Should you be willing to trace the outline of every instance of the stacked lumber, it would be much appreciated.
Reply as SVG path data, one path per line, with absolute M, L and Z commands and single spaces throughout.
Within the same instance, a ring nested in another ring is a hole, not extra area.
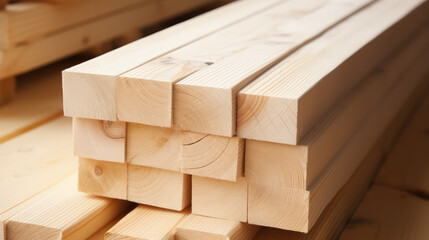
M 179 239 L 250 239 L 255 236 L 260 226 L 264 226 L 322 236 L 338 235 L 341 226 L 364 194 L 393 138 L 404 118 L 395 119 L 426 84 L 429 36 L 428 19 L 429 2 L 422 0 L 311 0 L 267 1 L 247 0 L 233 3 L 144 38 L 64 71 L 63 82 L 64 115 L 73 117 L 73 152 L 79 159 L 79 190 L 86 193 L 142 204 L 106 233 L 106 238 L 167 239 L 174 235 Z M 172 220 L 158 225 L 163 230 L 152 232 L 150 217 Z M 338 204 L 345 206 L 346 212 L 338 213 Z M 330 226 L 337 231 L 325 231 Z
M 15 90 L 14 77 L 18 75 L 81 52 L 95 48 L 94 53 L 98 54 L 103 53 L 104 49 L 110 50 L 115 47 L 131 42 L 141 37 L 140 29 L 197 9 L 218 0 L 187 0 L 178 2 L 174 0 L 138 0 L 120 1 L 112 0 L 60 1 L 56 3 L 48 1 L 32 1 L 14 2 L 7 5 L 3 10 L 1 4 L 6 2 L 0 2 L 0 102 L 8 100 L 12 97 Z M 114 46 L 112 40 L 116 40 Z

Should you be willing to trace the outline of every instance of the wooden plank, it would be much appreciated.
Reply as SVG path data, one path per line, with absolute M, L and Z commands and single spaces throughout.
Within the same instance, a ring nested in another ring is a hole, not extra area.
M 247 222 L 247 211 L 248 185 L 246 180 L 244 177 L 238 178 L 236 182 L 226 181 L 196 176 L 192 176 L 192 213 L 194 214 L 217 218 L 243 222 Z
M 116 122 L 96 120 L 89 119 L 73 118 L 73 147 L 75 155 L 81 157 L 120 163 L 125 163 L 126 161 L 125 157 L 126 151 L 125 137 L 126 133 L 126 123 L 117 121 Z
M 129 206 L 128 202 L 91 196 L 71 190 L 76 187 L 76 178 L 74 176 L 64 184 L 56 187 L 55 191 L 49 196 L 11 218 L 7 225 L 7 238 L 12 240 L 15 239 L 85 239 L 90 236 L 103 226 L 112 220 Z
M 375 72 L 371 74 L 362 81 L 322 118 L 316 126 L 305 136 L 299 146 L 248 140 L 246 146 L 246 174 L 249 182 L 259 184 L 276 184 L 286 188 L 307 189 L 320 174 L 326 166 L 344 146 L 360 126 L 363 121 L 367 118 L 401 78 L 402 74 L 415 62 L 421 52 L 429 43 L 429 28 L 424 31 L 415 35 L 406 46 L 390 56 L 384 63 L 374 68 Z
M 249 204 L 248 221 L 249 223 L 303 232 L 308 232 L 326 207 L 333 198 L 349 179 L 357 168 L 370 148 L 396 114 L 412 93 L 422 81 L 427 69 L 425 65 L 426 58 L 424 52 L 416 64 L 404 74 L 401 80 L 379 106 L 375 112 L 371 115 L 349 141 L 348 143 L 329 164 L 321 175 L 310 186 L 307 190 L 302 190 L 286 188 L 281 188 L 281 186 L 267 186 L 255 184 L 249 184 Z
M 134 202 L 159 207 L 180 211 L 186 208 L 191 203 L 191 179 L 190 175 L 160 169 L 137 166 L 129 165 L 128 168 L 128 186 L 127 199 Z
M 99 196 L 127 200 L 127 179 L 128 175 L 127 168 L 127 164 L 118 163 L 103 161 L 99 161 L 91 159 L 79 158 L 79 176 L 78 180 L 79 182 L 78 187 L 79 191 Z
M 243 176 L 243 171 L 244 165 L 243 161 L 244 155 L 244 140 L 236 137 L 226 137 L 211 135 L 188 132 L 183 132 L 181 140 L 181 172 L 192 175 L 205 177 L 223 180 L 234 181 Z
M 140 205 L 127 215 L 106 233 L 105 238 L 107 240 L 127 239 L 150 240 L 174 240 L 175 226 L 179 223 L 190 213 L 187 209 L 181 212 L 172 211 L 143 205 Z
M 385 58 L 425 22 L 429 4 L 425 1 L 420 0 L 410 1 L 388 0 L 377 2 L 346 20 L 344 23 L 329 31 L 322 37 L 302 48 L 240 91 L 238 98 L 238 117 L 237 121 L 238 129 L 238 136 L 243 138 L 297 145 L 307 133 L 332 106 L 375 66 Z M 383 17 L 379 13 L 383 11 Z M 342 80 L 348 78 L 347 82 Z M 399 37 L 397 32 L 401 32 Z
M 127 162 L 133 165 L 151 167 L 180 172 L 181 140 L 181 132 L 170 128 L 163 128 L 146 125 L 131 123 L 127 123 L 127 135 L 126 154 Z
M 118 82 L 116 77 L 144 63 L 207 35 L 276 4 L 279 0 L 262 1 L 254 0 L 252 1 L 239 1 L 205 14 L 172 27 L 135 42 L 127 46 L 114 51 L 67 70 L 63 73 L 64 99 L 64 110 L 66 115 L 69 116 L 113 121 L 117 119 L 117 115 L 120 120 L 128 122 L 137 122 L 124 119 L 121 115 L 121 113 L 117 114 L 116 90 L 117 85 L 122 85 L 121 81 Z M 157 14 L 156 9 L 146 9 L 147 12 L 135 14 L 136 19 L 140 19 L 142 15 L 152 16 Z M 129 107 L 136 105 L 138 101 L 133 101 L 131 95 L 122 92 L 132 101 L 121 105 Z M 112 27 L 119 24 L 111 21 L 116 24 L 102 24 L 111 31 Z M 179 5 L 177 1 L 169 0 L 176 3 L 177 9 L 181 9 L 184 4 L 182 0 Z M 121 25 L 121 29 L 129 27 Z M 141 108 L 137 108 L 138 112 L 142 112 Z M 196 2 L 188 0 L 191 4 Z M 130 112 L 134 110 L 127 110 L 124 112 Z M 118 95 L 119 100 L 122 96 Z M 158 105 L 150 105 L 155 107 Z M 133 23 L 127 25 L 133 25 Z
M 241 240 L 252 239 L 256 234 L 259 229 L 259 226 L 254 226 L 244 223 L 234 221 L 212 218 L 201 216 L 191 214 L 184 219 L 178 226 L 176 232 L 175 239 L 180 240 L 205 239 L 233 240 Z
M 425 98 L 419 107 L 416 114 L 403 132 L 390 155 L 389 155 L 376 180 L 376 184 L 390 186 L 423 196 L 429 194 L 429 179 L 427 175 L 427 171 L 429 164 L 426 160 L 428 155 L 428 151 L 427 147 L 429 142 L 428 128 L 429 118 L 429 98 L 427 94 Z
M 16 87 L 15 78 L 13 77 L 9 78 L 0 80 L 0 105 L 9 101 L 12 100 L 15 95 Z
M 135 207 L 134 205 L 130 205 L 132 206 L 130 207 L 125 210 L 110 222 L 103 227 L 101 228 L 87 239 L 88 240 L 104 240 L 105 238 L 105 234 L 122 219 L 134 209 Z
M 364 199 L 341 236 L 340 239 L 392 239 L 396 238 L 407 239 L 427 239 L 429 235 L 427 224 L 429 220 L 429 205 L 427 198 L 423 198 L 401 191 L 387 187 L 374 185 L 370 190 Z

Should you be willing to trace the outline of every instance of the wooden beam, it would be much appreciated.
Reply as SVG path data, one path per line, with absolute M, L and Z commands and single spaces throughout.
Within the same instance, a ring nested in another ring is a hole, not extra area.
M 137 166 L 129 165 L 128 168 L 128 185 L 127 200 L 134 202 L 159 207 L 180 211 L 186 208 L 191 203 L 191 176 L 184 174 L 160 169 Z
M 371 1 L 366 0 L 356 1 L 350 1 L 350 4 L 339 4 L 338 2 L 314 1 L 310 4 L 305 1 L 293 0 L 285 2 L 281 5 L 206 38 L 185 47 L 163 57 L 171 62 L 177 62 L 181 63 L 188 59 L 199 62 L 201 66 L 208 62 L 210 66 L 196 72 L 192 67 L 186 75 L 183 70 L 179 76 L 173 74 L 174 78 L 169 80 L 172 84 L 176 83 L 173 89 L 173 117 L 174 127 L 178 129 L 209 134 L 231 137 L 236 134 L 236 106 L 237 92 L 261 74 L 290 54 L 295 50 L 312 40 L 348 16 L 354 13 Z M 255 31 L 254 26 L 265 26 Z M 278 27 L 279 22 L 283 23 L 283 27 Z M 156 70 L 165 74 L 161 68 Z M 173 67 L 169 64 L 167 70 Z M 167 104 L 166 109 L 172 107 Z M 311 28 L 307 27 L 311 22 Z
M 0 79 L 0 105 L 5 103 L 13 99 L 16 93 L 16 85 L 15 78 L 13 77 L 5 79 Z
M 87 119 L 75 118 L 73 120 L 73 147 L 75 156 L 113 162 L 122 163 L 126 162 L 125 156 L 126 146 L 125 142 L 126 134 L 126 123 L 117 121 L 117 122 Z
M 155 240 L 170 240 L 174 239 L 175 228 L 190 212 L 186 210 L 180 212 L 172 211 L 148 206 L 140 205 L 128 214 L 107 232 L 105 236 L 105 240 L 122 239 Z
M 104 240 L 105 238 L 106 233 L 122 219 L 134 209 L 135 209 L 136 206 L 135 205 L 131 205 L 130 207 L 125 210 L 110 222 L 103 227 L 101 228 L 87 239 L 88 240 Z
M 226 137 L 211 135 L 188 132 L 182 132 L 181 165 L 181 171 L 184 173 L 199 176 L 223 180 L 234 181 L 243 176 L 243 172 L 244 144 L 244 140 L 236 137 Z
M 421 0 L 406 1 L 395 0 L 391 1 L 378 1 L 356 14 L 326 33 L 321 37 L 303 47 L 240 91 L 238 98 L 237 122 L 238 130 L 238 136 L 243 138 L 287 144 L 300 144 L 301 140 L 330 108 L 377 65 L 422 26 L 425 22 L 429 4 Z M 378 13 L 383 12 L 383 17 Z
M 256 234 L 259 229 L 259 226 L 254 226 L 244 223 L 233 221 L 221 219 L 212 218 L 201 216 L 191 214 L 184 219 L 178 226 L 176 232 L 175 239 L 180 240 L 205 239 L 233 240 L 239 240 L 252 239 Z
M 240 178 L 235 182 L 206 178 L 204 177 L 192 176 L 192 213 L 194 214 L 217 218 L 243 222 L 247 222 L 247 211 L 248 185 L 246 180 L 244 177 Z
M 0 0 L 0 9 L 2 9 L 8 4 L 9 0 Z
M 181 140 L 181 132 L 170 128 L 153 127 L 153 126 L 131 123 L 127 123 L 127 139 L 126 152 L 127 162 L 133 165 L 151 167 L 180 172 Z
M 127 199 L 127 164 L 109 162 L 83 158 L 79 158 L 79 183 L 78 187 L 79 191 L 99 196 L 107 197 L 125 200 Z
M 246 175 L 249 183 L 281 184 L 282 187 L 298 189 L 307 189 L 342 148 L 359 128 L 362 123 L 367 118 L 401 78 L 401 76 L 409 67 L 415 63 L 421 52 L 429 43 L 429 29 L 414 36 L 407 45 L 394 54 L 380 66 L 374 66 L 374 72 L 355 87 L 335 106 L 329 111 L 303 139 L 299 146 L 248 140 L 246 146 Z
M 412 194 L 387 187 L 374 185 L 370 190 L 356 211 L 350 222 L 339 239 L 345 240 L 348 239 L 391 239 L 399 237 L 406 239 L 412 238 L 417 239 L 427 239 L 429 235 L 426 225 L 429 220 L 429 202 L 425 199 Z
M 138 101 L 126 92 L 127 84 L 117 80 L 118 76 L 144 63 L 189 43 L 254 14 L 279 2 L 279 0 L 270 0 L 268 1 L 253 1 L 239 2 L 231 4 L 157 33 L 119 49 L 67 70 L 63 73 L 64 99 L 64 111 L 67 116 L 79 117 L 114 121 L 118 117 L 121 121 L 132 122 L 137 122 L 123 117 L 120 111 L 118 115 L 115 109 L 119 109 L 116 99 L 117 86 L 124 89 L 118 92 L 118 103 L 124 96 L 132 102 L 124 102 L 119 105 L 124 106 L 125 112 L 132 112 L 136 109 L 140 112 L 145 112 L 140 108 L 132 108 Z M 116 26 L 126 29 L 131 29 L 136 27 L 134 22 L 141 22 L 141 15 L 150 16 L 147 21 L 156 19 L 167 14 L 162 12 L 159 14 L 158 9 L 178 11 L 184 7 L 200 2 L 188 0 L 179 4 L 174 0 L 168 1 L 175 4 L 176 8 L 157 8 L 157 5 L 151 5 L 138 12 L 136 7 L 133 21 L 128 21 L 116 19 L 109 24 L 103 23 L 104 28 L 111 29 Z M 131 18 L 128 12 L 126 19 Z M 127 85 L 134 89 L 136 86 Z M 148 117 L 152 114 L 144 114 Z
M 284 188 L 280 186 L 257 184 L 249 184 L 249 204 L 248 221 L 249 223 L 303 232 L 308 232 L 312 227 L 323 211 L 329 203 L 352 175 L 362 161 L 364 157 L 376 140 L 384 131 L 388 124 L 406 101 L 423 81 L 426 70 L 425 63 L 427 60 L 424 51 L 419 61 L 406 72 L 387 97 L 383 101 L 376 110 L 353 136 L 348 143 L 329 164 L 320 177 L 314 182 L 310 186 L 307 190 Z

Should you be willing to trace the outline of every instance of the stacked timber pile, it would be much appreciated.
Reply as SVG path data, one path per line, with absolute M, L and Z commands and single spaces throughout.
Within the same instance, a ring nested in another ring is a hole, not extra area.
M 293 231 L 328 236 L 334 233 L 325 229 L 336 217 L 345 219 L 365 192 L 392 138 L 387 132 L 397 132 L 397 117 L 402 107 L 407 107 L 426 85 L 429 32 L 427 15 L 429 4 L 426 0 L 312 0 L 266 1 L 249 0 L 236 2 L 167 29 L 64 71 L 63 76 L 64 114 L 73 117 L 74 154 L 79 156 L 79 191 L 95 195 L 143 203 L 107 232 L 106 238 L 126 237 L 146 239 L 161 239 L 175 235 L 179 239 L 196 239 L 220 236 L 233 239 L 248 239 L 255 236 L 260 226 L 264 226 Z
M 188 0 L 179 2 L 175 0 L 130 0 L 126 1 L 108 0 L 71 0 L 54 3 L 50 1 L 21 1 L 8 4 L 4 9 L 0 9 L 0 103 L 13 97 L 15 86 L 15 76 L 75 54 L 102 45 L 116 38 L 118 46 L 140 38 L 139 31 L 140 29 L 199 8 L 208 4 L 218 2 L 214 0 Z

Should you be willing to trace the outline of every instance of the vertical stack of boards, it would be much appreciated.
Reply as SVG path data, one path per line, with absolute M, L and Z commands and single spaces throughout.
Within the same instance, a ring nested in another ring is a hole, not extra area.
M 338 227 L 332 218 L 346 218 L 369 185 L 381 160 L 402 120 L 401 109 L 407 109 L 426 85 L 429 38 L 428 20 L 429 4 L 426 0 L 243 0 L 225 6 L 169 28 L 71 68 L 63 72 L 64 114 L 73 117 L 73 153 L 79 157 L 79 190 L 94 195 L 142 203 L 107 232 L 106 238 L 176 239 L 252 239 L 261 226 L 306 233 L 328 236 Z
M 75 54 L 101 45 L 113 39 L 117 39 L 117 45 L 122 45 L 140 38 L 139 29 L 143 28 L 212 3 L 218 2 L 218 0 L 184 0 L 179 2 L 175 0 L 130 0 L 126 1 L 108 0 L 53 0 L 39 1 L 33 0 L 31 1 L 12 1 L 3 8 L 2 3 L 6 4 L 6 1 L 0 1 L 0 103 L 12 98 L 15 90 L 15 76 Z

